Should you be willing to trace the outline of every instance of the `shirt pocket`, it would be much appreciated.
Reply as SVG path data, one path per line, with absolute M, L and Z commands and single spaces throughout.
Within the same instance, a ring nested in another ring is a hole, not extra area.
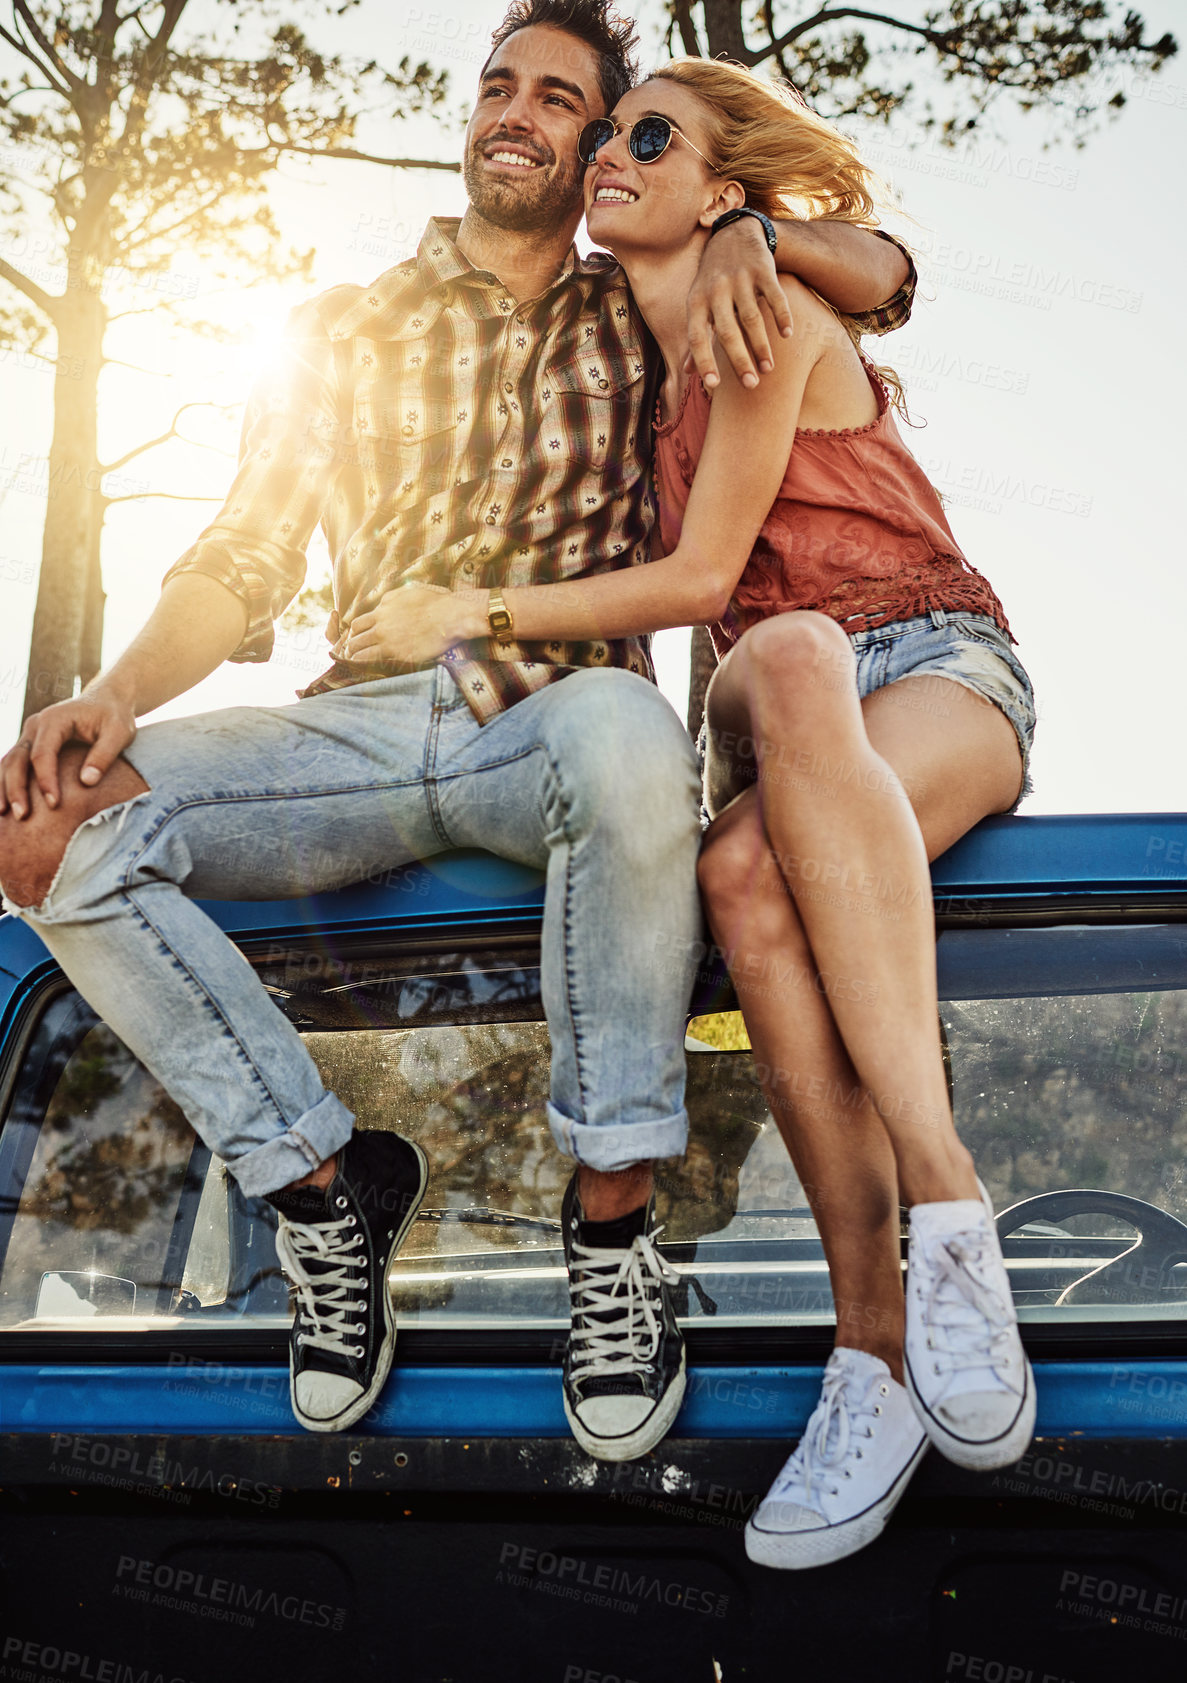
M 621 462 L 634 457 L 644 370 L 643 358 L 626 352 L 593 350 L 554 362 L 544 375 L 542 441 L 548 452 L 561 451 L 573 460 L 593 468 L 602 468 L 608 460 Z
M 431 493 L 452 486 L 472 431 L 472 381 L 465 378 L 471 360 L 451 335 L 443 333 L 439 321 L 416 318 L 385 344 L 371 347 L 371 359 L 365 368 L 356 368 L 355 415 L 360 438 L 372 439 L 377 467 L 398 492 Z

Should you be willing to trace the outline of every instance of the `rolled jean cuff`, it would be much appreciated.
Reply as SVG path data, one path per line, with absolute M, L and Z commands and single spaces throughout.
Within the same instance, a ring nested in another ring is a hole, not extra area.
M 603 1172 L 621 1169 L 638 1162 L 684 1155 L 688 1136 L 688 1117 L 686 1109 L 666 1118 L 638 1122 L 595 1125 L 573 1121 L 549 1102 L 547 1109 L 550 1130 L 559 1151 L 581 1164 Z
M 246 1196 L 260 1196 L 280 1189 L 300 1179 L 348 1142 L 354 1127 L 354 1117 L 334 1094 L 328 1092 L 317 1105 L 303 1115 L 291 1128 L 262 1145 L 227 1162 L 227 1167 Z

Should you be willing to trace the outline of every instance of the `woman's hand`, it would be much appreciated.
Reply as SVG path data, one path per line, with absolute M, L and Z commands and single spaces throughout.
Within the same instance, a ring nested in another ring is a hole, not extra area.
M 485 635 L 486 620 L 481 611 L 486 592 L 476 591 L 456 593 L 440 587 L 411 582 L 386 592 L 375 609 L 354 618 L 345 641 L 344 657 L 355 662 L 411 668 L 422 666 L 439 658 L 457 642 Z

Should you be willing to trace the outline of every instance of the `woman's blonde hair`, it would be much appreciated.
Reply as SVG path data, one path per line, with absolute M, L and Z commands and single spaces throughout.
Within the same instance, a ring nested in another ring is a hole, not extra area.
M 863 162 L 854 143 L 811 110 L 792 86 L 763 77 L 733 62 L 689 57 L 662 64 L 646 80 L 673 81 L 701 97 L 709 156 L 724 178 L 738 181 L 745 188 L 746 204 L 772 217 L 835 219 L 870 229 L 877 226 L 876 205 L 892 202 L 885 184 Z M 902 386 L 892 369 L 878 368 L 898 408 L 906 415 Z M 861 337 L 853 321 L 822 300 L 846 329 L 856 345 Z

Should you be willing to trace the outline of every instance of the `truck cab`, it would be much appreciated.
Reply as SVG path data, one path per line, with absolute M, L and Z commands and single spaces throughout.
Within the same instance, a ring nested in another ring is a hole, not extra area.
M 481 1683 L 715 1683 L 786 1676 L 1010 1681 L 1182 1678 L 1187 1638 L 1187 815 L 1158 814 L 990 819 L 933 866 L 942 1027 L 957 1126 L 991 1195 L 1039 1399 L 1035 1442 L 1016 1467 L 978 1476 L 929 1453 L 884 1536 L 856 1557 L 808 1572 L 774 1572 L 746 1560 L 741 1532 L 813 1408 L 835 1327 L 827 1271 L 807 1200 L 766 1106 L 726 975 L 707 946 L 689 1013 L 687 1155 L 657 1166 L 660 1250 L 676 1270 L 690 1366 L 685 1404 L 669 1438 L 640 1462 L 593 1462 L 568 1435 L 559 1369 L 569 1315 L 559 1205 L 569 1170 L 547 1135 L 548 1043 L 539 987 L 540 875 L 483 854 L 450 854 L 384 879 L 302 901 L 208 904 L 363 1128 L 394 1128 L 423 1145 L 432 1171 L 425 1203 L 389 1279 L 399 1329 L 393 1374 L 373 1411 L 350 1433 L 326 1437 L 301 1431 L 288 1405 L 289 1294 L 276 1262 L 272 1206 L 244 1195 L 152 1076 L 81 999 L 25 924 L 0 918 L 0 1574 L 4 1611 L 0 1677 L 238 1677 L 255 1638 L 294 1683 L 340 1675 Z

